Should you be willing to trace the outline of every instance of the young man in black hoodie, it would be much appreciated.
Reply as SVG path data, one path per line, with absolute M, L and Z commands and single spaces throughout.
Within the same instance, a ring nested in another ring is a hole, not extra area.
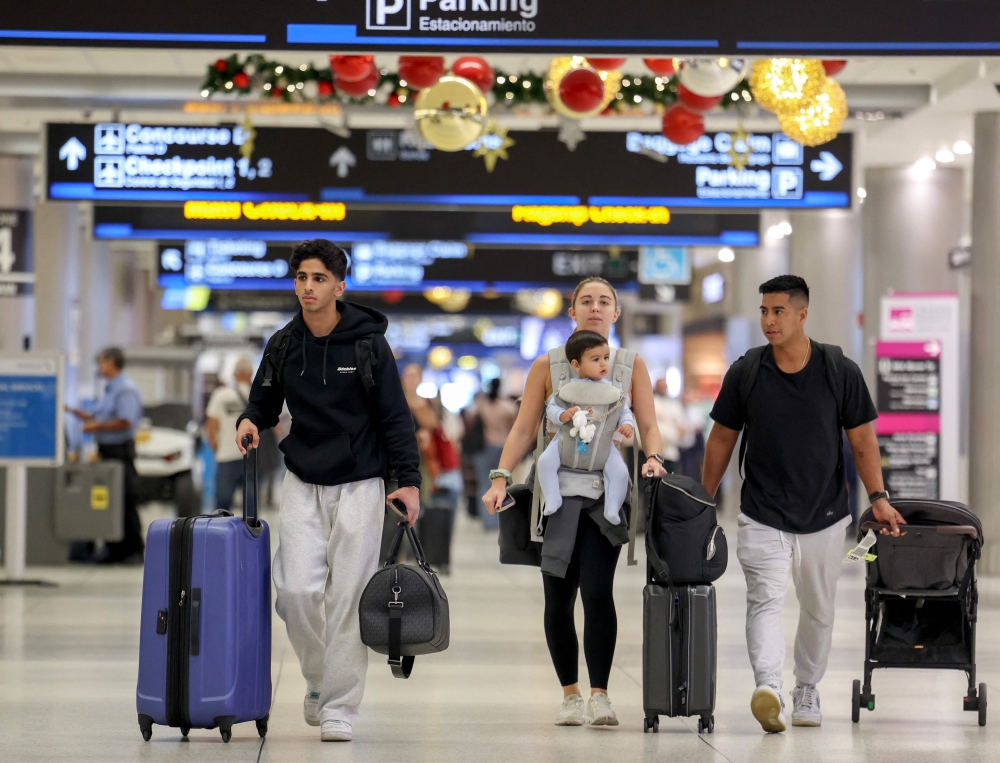
M 292 420 L 291 432 L 280 444 L 287 467 L 280 512 L 280 541 L 273 568 L 277 611 L 284 621 L 308 685 L 303 712 L 308 724 L 321 727 L 322 741 L 350 741 L 363 694 L 368 654 L 360 639 L 358 605 L 362 591 L 377 568 L 386 500 L 397 498 L 406 505 L 409 524 L 415 524 L 419 511 L 419 457 L 413 422 L 401 385 L 395 361 L 385 337 L 387 317 L 369 308 L 337 300 L 345 291 L 347 256 L 340 247 L 319 238 L 296 246 L 290 261 L 301 308 L 281 344 L 272 336 L 252 387 L 246 411 L 237 423 L 237 443 L 250 434 L 256 448 L 260 431 L 275 425 L 286 401 Z M 356 344 L 369 337 L 374 388 L 366 389 Z M 387 497 L 384 486 L 387 459 L 395 471 L 400 487 Z

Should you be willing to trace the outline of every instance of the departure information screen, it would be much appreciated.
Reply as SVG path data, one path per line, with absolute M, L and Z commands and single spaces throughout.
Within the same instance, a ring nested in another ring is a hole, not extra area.
M 197 126 L 102 123 L 47 125 L 47 193 L 52 200 L 179 202 L 195 200 L 340 202 L 396 206 L 409 204 L 489 207 L 632 206 L 679 208 L 820 208 L 851 206 L 852 135 L 848 132 L 817 148 L 804 148 L 777 131 L 737 137 L 727 132 L 708 133 L 687 146 L 676 145 L 659 133 L 590 132 L 572 153 L 559 141 L 555 131 L 510 132 L 515 143 L 491 173 L 474 153 L 475 144 L 463 152 L 441 152 L 428 146 L 416 130 L 354 130 L 345 138 L 319 128 L 257 128 L 251 152 L 240 152 L 250 136 L 241 126 Z

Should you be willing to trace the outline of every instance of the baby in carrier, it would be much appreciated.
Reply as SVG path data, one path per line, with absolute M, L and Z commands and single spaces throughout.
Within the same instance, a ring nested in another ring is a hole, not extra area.
M 545 500 L 544 515 L 553 515 L 562 505 L 558 472 L 561 467 L 591 471 L 603 471 L 605 492 L 604 515 L 608 522 L 614 525 L 620 524 L 620 511 L 629 487 L 629 471 L 613 441 L 616 434 L 631 438 L 635 422 L 625 392 L 618 389 L 607 379 L 610 366 L 610 349 L 606 338 L 592 331 L 577 331 L 569 337 L 565 347 L 567 358 L 581 379 L 567 383 L 554 392 L 546 407 L 547 418 L 559 431 L 539 458 L 537 466 L 538 478 Z

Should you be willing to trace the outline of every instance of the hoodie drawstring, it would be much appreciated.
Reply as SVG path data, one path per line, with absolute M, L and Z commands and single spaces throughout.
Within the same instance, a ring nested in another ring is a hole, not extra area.
M 327 383 L 326 376 L 326 366 L 327 350 L 332 334 L 327 336 L 327 339 L 324 345 L 323 364 L 323 379 L 324 387 Z

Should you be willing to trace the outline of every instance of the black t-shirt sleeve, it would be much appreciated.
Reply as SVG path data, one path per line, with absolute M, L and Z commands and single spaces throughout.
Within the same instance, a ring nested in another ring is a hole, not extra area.
M 849 359 L 844 358 L 844 377 L 845 390 L 843 408 L 841 412 L 842 424 L 845 429 L 852 429 L 873 421 L 877 419 L 878 415 L 862 373 L 858 365 Z
M 730 429 L 738 431 L 743 429 L 745 422 L 745 416 L 741 402 L 739 389 L 741 372 L 744 361 L 741 357 L 730 366 L 724 378 L 723 383 L 710 415 L 713 420 L 719 424 Z

